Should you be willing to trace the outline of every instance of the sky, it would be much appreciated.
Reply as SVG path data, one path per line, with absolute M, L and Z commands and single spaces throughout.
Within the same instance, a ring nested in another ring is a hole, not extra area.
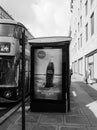
M 57 36 L 67 36 L 69 35 L 70 19 L 70 0 L 0 0 L 0 6 L 2 6 L 15 20 L 24 24 L 28 29 L 34 37 Z

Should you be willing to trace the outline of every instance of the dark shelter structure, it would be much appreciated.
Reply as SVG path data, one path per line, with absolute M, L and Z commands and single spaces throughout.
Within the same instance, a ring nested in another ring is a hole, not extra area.
M 32 112 L 65 112 L 70 111 L 70 87 L 69 64 L 69 47 L 71 39 L 70 37 L 44 37 L 42 38 L 35 38 L 29 41 L 29 42 L 31 46 L 31 80 L 30 93 L 31 101 L 30 108 Z

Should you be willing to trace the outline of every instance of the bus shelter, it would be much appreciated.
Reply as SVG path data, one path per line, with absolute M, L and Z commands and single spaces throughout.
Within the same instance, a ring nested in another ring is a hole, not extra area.
M 29 41 L 29 42 L 31 46 L 31 77 L 30 94 L 31 102 L 30 106 L 30 110 L 33 112 L 65 112 L 70 111 L 70 83 L 69 64 L 69 47 L 71 39 L 70 37 L 46 37 L 42 38 L 35 38 Z

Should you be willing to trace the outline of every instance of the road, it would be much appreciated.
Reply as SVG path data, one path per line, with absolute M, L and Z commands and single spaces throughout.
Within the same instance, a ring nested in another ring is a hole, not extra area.
M 6 108 L 0 107 L 0 118 L 9 111 L 12 107 Z
M 72 84 L 72 88 L 71 89 L 74 96 L 75 101 L 78 103 L 80 104 L 78 105 L 83 105 L 83 106 L 88 104 L 94 100 L 90 97 L 90 95 L 80 86 L 81 82 L 80 84 L 76 82 L 73 82 Z M 75 95 L 74 93 L 75 91 Z M 85 85 L 84 86 L 85 88 Z
M 71 88 L 71 92 L 73 96 L 74 101 L 78 104 L 79 104 L 80 108 L 83 108 L 85 112 L 85 113 L 89 114 L 87 113 L 93 113 L 95 119 L 96 121 L 97 115 L 97 91 L 90 87 L 90 85 L 86 85 L 85 83 L 76 81 L 74 82 L 72 82 Z

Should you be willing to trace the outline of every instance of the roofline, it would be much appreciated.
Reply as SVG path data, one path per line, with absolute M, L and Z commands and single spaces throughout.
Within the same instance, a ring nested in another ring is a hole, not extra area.
M 7 14 L 9 13 L 3 9 L 4 8 L 0 6 L 1 9 L 13 20 L 14 20 L 11 15 Z
M 30 40 L 29 41 L 30 44 L 33 43 L 31 44 L 36 43 L 51 43 L 58 42 L 71 41 L 71 37 L 66 36 L 68 37 L 64 36 L 53 36 L 51 37 L 42 37 L 34 38 Z
M 5 24 L 3 23 L 8 24 L 6 23 L 12 24 L 16 24 L 22 26 L 26 28 L 21 22 L 18 22 L 13 19 L 0 19 L 0 23 Z
M 9 24 L 21 26 L 21 27 L 25 28 L 25 29 L 28 33 L 30 35 L 30 39 L 31 39 L 35 36 L 32 36 L 32 35 L 26 27 L 25 25 L 24 25 L 20 22 L 14 21 L 16 20 L 8 19 L 0 19 L 0 23 L 2 24 L 6 23 L 4 24 Z

